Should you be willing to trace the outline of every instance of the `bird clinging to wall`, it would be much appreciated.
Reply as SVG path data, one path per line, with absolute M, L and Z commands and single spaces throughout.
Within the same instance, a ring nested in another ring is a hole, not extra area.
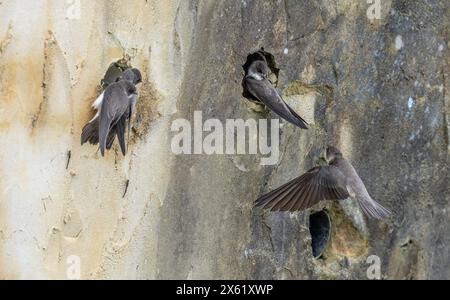
M 143 81 L 140 71 L 135 68 L 125 70 L 117 79 L 115 83 L 109 84 L 101 95 L 93 102 L 92 107 L 97 110 L 96 114 L 83 128 L 81 136 L 81 145 L 89 141 L 90 145 L 99 143 L 100 150 L 103 157 L 106 149 L 110 149 L 114 141 L 116 135 L 117 135 L 122 154 L 125 155 L 126 151 L 125 136 L 125 130 L 127 123 L 130 132 L 131 118 L 135 108 L 137 97 L 137 92 L 136 85 Z

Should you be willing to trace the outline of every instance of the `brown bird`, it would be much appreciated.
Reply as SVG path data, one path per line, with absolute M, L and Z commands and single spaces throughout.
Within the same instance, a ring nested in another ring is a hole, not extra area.
M 267 78 L 267 74 L 269 68 L 266 61 L 260 60 L 256 60 L 250 65 L 244 78 L 242 84 L 246 92 L 250 93 L 251 98 L 255 101 L 261 102 L 268 107 L 278 115 L 287 121 L 303 129 L 308 129 L 308 125 L 306 121 L 295 112 L 282 98 L 278 92 Z
M 136 85 L 142 82 L 142 77 L 140 71 L 135 68 L 125 70 L 114 82 L 109 84 L 104 91 L 94 102 L 91 106 L 98 111 L 95 116 L 83 127 L 81 137 L 81 144 L 88 142 L 94 145 L 99 143 L 100 147 L 101 155 L 104 156 L 105 148 L 110 149 L 114 141 L 116 134 L 118 138 L 120 147 L 123 155 L 126 153 L 125 134 L 126 126 L 128 123 L 128 135 L 130 132 L 131 118 L 135 109 L 137 97 L 137 92 Z
M 255 201 L 256 205 L 272 211 L 289 211 L 291 212 L 304 210 L 323 200 L 342 200 L 349 197 L 356 198 L 359 205 L 366 215 L 379 219 L 384 219 L 390 216 L 391 212 L 372 199 L 362 181 L 352 165 L 343 156 L 339 149 L 331 146 L 326 149 L 326 160 L 330 163 L 326 166 L 317 166 L 309 170 L 304 174 L 297 178 L 262 196 Z

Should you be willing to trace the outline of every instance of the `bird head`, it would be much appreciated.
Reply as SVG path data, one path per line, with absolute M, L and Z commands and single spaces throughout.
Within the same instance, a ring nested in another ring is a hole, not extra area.
M 250 66 L 248 70 L 249 75 L 250 74 L 254 74 L 266 77 L 268 72 L 268 67 L 266 62 L 261 60 L 255 60 Z
M 333 146 L 328 146 L 326 150 L 326 160 L 330 163 L 336 159 L 341 158 L 343 157 L 342 152 L 341 154 L 340 150 Z
M 120 78 L 120 79 L 129 81 L 136 85 L 142 82 L 142 76 L 140 71 L 136 68 L 132 68 L 124 71 Z
M 135 85 L 130 81 L 126 80 L 122 80 L 117 83 L 123 88 L 127 95 L 129 97 L 133 95 L 137 95 L 137 89 Z

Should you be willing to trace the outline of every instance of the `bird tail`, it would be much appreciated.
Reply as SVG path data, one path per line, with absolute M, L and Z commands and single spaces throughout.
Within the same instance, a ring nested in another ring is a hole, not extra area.
M 82 145 L 87 142 L 94 145 L 98 143 L 99 141 L 99 117 L 95 118 L 84 126 L 82 130 L 81 139 L 81 143 Z
M 360 197 L 359 199 L 358 197 L 358 202 L 361 208 L 364 212 L 367 215 L 374 218 L 379 219 L 385 219 L 389 218 L 392 214 L 391 211 L 390 211 L 374 200 L 369 197 Z

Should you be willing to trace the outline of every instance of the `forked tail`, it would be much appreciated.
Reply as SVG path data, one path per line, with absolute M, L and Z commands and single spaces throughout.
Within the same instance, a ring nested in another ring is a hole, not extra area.
M 385 219 L 389 218 L 392 214 L 391 211 L 390 211 L 374 200 L 369 197 L 360 197 L 359 199 L 358 197 L 358 202 L 361 208 L 364 212 L 367 215 L 374 218 L 379 219 Z

